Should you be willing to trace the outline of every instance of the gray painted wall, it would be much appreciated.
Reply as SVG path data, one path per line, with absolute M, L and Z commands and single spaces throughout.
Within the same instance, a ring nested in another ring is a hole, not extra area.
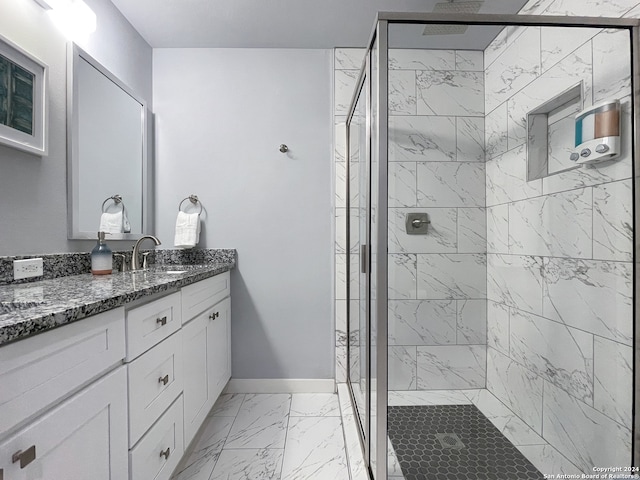
M 0 255 L 9 255 L 91 250 L 93 242 L 67 240 L 66 173 L 66 38 L 57 30 L 44 10 L 32 0 L 0 0 L 0 30 L 3 36 L 45 62 L 49 67 L 49 156 L 39 157 L 0 145 Z M 97 15 L 97 30 L 82 47 L 149 102 L 152 96 L 152 49 L 108 0 L 85 0 Z
M 331 151 L 331 50 L 222 49 L 155 49 L 154 54 L 154 108 L 156 115 L 157 234 L 166 246 L 173 245 L 175 218 L 180 200 L 192 193 L 197 194 L 206 208 L 200 246 L 238 248 L 239 265 L 232 275 L 232 346 L 234 378 L 333 378 L 332 248 Z M 282 142 L 292 150 L 286 155 L 277 150 Z

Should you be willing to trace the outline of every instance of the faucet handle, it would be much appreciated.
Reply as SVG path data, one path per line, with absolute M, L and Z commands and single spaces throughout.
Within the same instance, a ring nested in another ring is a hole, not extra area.
M 120 273 L 121 272 L 125 272 L 129 270 L 129 267 L 126 260 L 126 256 L 123 254 L 113 253 L 114 257 L 121 257 Z
M 143 258 L 142 269 L 145 270 L 148 268 L 148 255 L 152 252 L 143 252 L 142 254 Z

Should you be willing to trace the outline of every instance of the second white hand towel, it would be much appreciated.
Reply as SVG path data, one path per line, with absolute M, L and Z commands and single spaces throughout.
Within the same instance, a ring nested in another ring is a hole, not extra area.
M 199 240 L 200 228 L 200 213 L 187 213 L 180 211 L 177 216 L 175 232 L 174 246 L 178 248 L 191 248 L 196 246 Z
M 115 213 L 102 213 L 100 221 L 99 231 L 110 233 L 123 233 L 123 212 L 117 212 Z

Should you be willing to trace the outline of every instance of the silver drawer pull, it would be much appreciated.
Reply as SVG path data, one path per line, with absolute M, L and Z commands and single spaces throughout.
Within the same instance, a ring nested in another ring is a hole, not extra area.
M 162 326 L 166 325 L 167 321 L 167 316 L 164 316 L 164 317 L 156 319 L 156 323 L 161 325 Z
M 166 461 L 169 458 L 170 454 L 170 449 L 168 446 L 167 449 L 163 451 L 160 452 L 160 457 L 164 457 Z
M 29 465 L 32 461 L 36 459 L 36 449 L 35 444 L 24 451 L 20 450 L 12 455 L 12 463 L 20 462 L 20 468 L 22 469 Z
M 168 385 L 167 384 L 169 380 L 169 376 L 168 374 L 163 377 L 160 377 L 158 381 L 164 385 Z
M 211 320 L 213 320 L 219 317 L 219 312 L 216 312 L 211 314 L 210 313 L 209 318 Z

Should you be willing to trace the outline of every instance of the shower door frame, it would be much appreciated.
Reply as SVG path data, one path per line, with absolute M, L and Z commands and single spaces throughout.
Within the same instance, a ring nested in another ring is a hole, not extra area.
M 378 149 L 378 215 L 376 236 L 377 242 L 376 251 L 386 253 L 378 257 L 375 281 L 376 317 L 377 322 L 376 357 L 377 387 L 375 393 L 376 411 L 385 413 L 375 417 L 376 439 L 367 438 L 368 442 L 376 442 L 375 480 L 387 480 L 387 412 L 388 341 L 387 334 L 388 310 L 388 254 L 388 146 L 388 24 L 442 24 L 507 27 L 514 26 L 585 27 L 626 29 L 630 35 L 631 76 L 632 158 L 632 186 L 634 211 L 633 234 L 634 253 L 632 258 L 633 272 L 633 393 L 632 466 L 640 467 L 640 415 L 635 414 L 640 411 L 640 343 L 637 338 L 640 319 L 638 304 L 640 296 L 640 269 L 637 264 L 640 250 L 640 236 L 635 234 L 635 227 L 640 224 L 640 194 L 636 194 L 636 186 L 640 181 L 640 159 L 636 151 L 640 143 L 640 19 L 627 18 L 547 16 L 541 15 L 455 14 L 379 12 L 376 18 L 361 70 L 358 85 L 365 81 L 371 86 L 371 57 L 374 44 L 378 41 L 377 91 L 369 91 L 371 101 L 367 106 L 366 114 L 369 140 L 371 123 L 371 104 L 375 98 L 378 108 L 377 130 L 378 145 L 369 144 L 370 151 L 367 158 L 370 163 L 373 150 Z M 371 390 L 371 366 L 367 365 L 368 389 Z M 371 272 L 371 256 L 368 244 L 367 272 Z M 348 112 L 352 115 L 357 98 L 355 94 Z M 366 451 L 367 468 L 371 466 L 370 451 L 370 447 Z M 347 262 L 347 292 L 350 278 L 350 262 Z M 349 116 L 347 122 L 347 149 L 349 144 Z M 349 331 L 349 304 L 347 304 L 347 331 Z M 347 379 L 350 373 L 349 357 L 347 352 Z M 370 418 L 366 420 L 369 437 L 371 431 Z M 370 359 L 371 342 L 369 341 L 366 355 Z M 350 197 L 347 195 L 347 213 L 350 207 Z M 349 245 L 349 227 L 347 223 L 347 245 Z M 347 160 L 347 180 L 349 174 Z

